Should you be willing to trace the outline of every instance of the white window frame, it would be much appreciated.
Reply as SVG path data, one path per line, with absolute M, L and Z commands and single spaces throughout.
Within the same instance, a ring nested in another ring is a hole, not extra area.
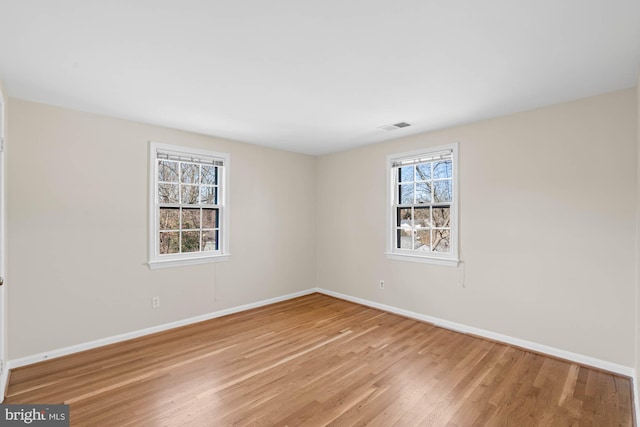
M 190 148 L 181 146 L 157 143 L 150 141 L 149 146 L 149 259 L 148 264 L 151 269 L 225 261 L 230 258 L 229 245 L 229 235 L 230 231 L 229 222 L 229 182 L 230 154 Z M 221 196 L 218 202 L 220 206 L 219 215 L 219 237 L 218 250 L 204 253 L 200 252 L 160 255 L 159 250 L 159 206 L 157 185 L 158 181 L 157 158 L 158 152 L 167 153 L 188 157 L 202 157 L 221 161 L 223 165 L 218 176 L 218 186 Z
M 387 223 L 387 249 L 385 254 L 388 259 L 403 261 L 410 261 L 457 267 L 459 262 L 459 242 L 458 213 L 459 209 L 458 172 L 458 143 L 453 143 L 407 152 L 389 155 L 387 157 L 387 172 L 388 176 L 387 189 L 387 213 L 386 217 Z M 452 198 L 450 216 L 451 239 L 450 244 L 451 253 L 426 252 L 396 248 L 396 235 L 397 225 L 395 204 L 398 188 L 397 176 L 398 168 L 393 166 L 397 162 L 414 160 L 431 157 L 439 153 L 451 150 L 452 164 Z

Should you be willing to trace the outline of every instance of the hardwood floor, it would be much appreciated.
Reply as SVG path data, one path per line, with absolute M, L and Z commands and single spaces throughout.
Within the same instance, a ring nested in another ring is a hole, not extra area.
M 69 403 L 73 426 L 156 426 L 291 425 L 462 426 L 633 426 L 630 379 L 441 328 L 319 294 L 312 295 L 12 370 L 6 403 Z

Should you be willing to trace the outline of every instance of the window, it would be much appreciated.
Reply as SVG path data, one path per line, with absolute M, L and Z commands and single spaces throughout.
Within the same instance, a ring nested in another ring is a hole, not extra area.
M 227 188 L 228 184 L 229 155 L 155 143 L 150 143 L 150 257 L 149 264 L 151 268 L 174 266 L 225 260 L 228 256 L 229 213 Z
M 387 257 L 394 259 L 432 263 L 455 266 L 458 262 L 457 197 L 457 143 L 414 152 L 388 156 L 389 186 L 388 221 L 388 244 Z

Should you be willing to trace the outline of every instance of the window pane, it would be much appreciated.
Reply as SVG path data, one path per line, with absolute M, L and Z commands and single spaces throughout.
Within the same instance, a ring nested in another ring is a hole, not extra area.
M 217 204 L 217 187 L 204 186 L 200 186 L 200 204 Z
M 413 194 L 414 186 L 415 185 L 411 184 L 400 185 L 400 204 L 413 204 Z
M 198 200 L 199 186 L 195 185 L 181 185 L 181 196 L 183 204 L 197 204 Z
M 441 208 L 433 208 L 433 218 L 435 227 L 446 227 L 446 228 L 450 227 L 450 207 L 443 207 Z
M 406 182 L 413 181 L 414 179 L 414 166 L 406 166 L 400 168 L 399 177 L 400 175 L 400 181 L 402 182 Z
M 414 208 L 414 226 L 417 230 L 417 228 L 427 228 L 431 227 L 430 209 L 428 206 L 424 208 Z
M 203 216 L 202 217 L 202 228 L 218 228 L 218 217 L 217 219 L 218 209 L 203 209 L 202 212 Z
M 416 203 L 430 203 L 432 200 L 431 187 L 431 183 L 427 182 L 423 183 L 415 183 L 416 193 Z
M 199 165 L 188 163 L 181 163 L 181 182 L 186 183 L 197 184 L 199 181 Z
M 200 250 L 200 231 L 182 231 L 182 253 L 189 252 L 196 252 Z
M 218 249 L 218 242 L 217 244 L 218 239 L 217 238 L 218 232 L 213 230 L 202 231 L 202 245 L 203 251 L 214 251 Z
M 412 249 L 412 233 L 413 233 L 411 229 L 398 229 L 397 232 L 397 248 L 406 249 Z
M 179 164 L 178 162 L 161 160 L 158 163 L 158 180 L 168 182 L 178 182 L 178 168 Z
M 180 208 L 160 208 L 160 220 L 159 218 L 160 226 L 160 230 L 177 230 L 181 227 L 179 225 L 180 215 Z
M 431 167 L 432 163 L 430 162 L 428 163 L 420 164 L 416 166 L 416 180 L 427 180 L 431 179 Z
M 158 184 L 158 197 L 159 203 L 178 203 L 178 184 Z
M 200 228 L 200 209 L 182 208 L 182 229 L 191 229 Z
M 431 234 L 429 229 L 421 229 L 416 232 L 416 235 L 414 245 L 414 249 L 416 250 L 429 251 L 431 246 Z
M 443 181 L 437 181 L 433 183 L 434 187 L 434 202 L 450 202 L 452 199 L 452 180 L 445 180 Z
M 400 226 L 404 228 L 408 228 L 412 227 L 412 223 L 411 221 L 412 219 L 411 208 L 398 208 L 397 211 L 397 226 Z
M 445 178 L 452 178 L 452 160 L 446 160 L 434 162 L 434 179 Z
M 434 230 L 433 237 L 433 250 L 437 252 L 450 252 L 450 230 L 445 229 L 443 230 Z
M 179 232 L 160 232 L 159 244 L 159 248 L 160 254 L 170 254 L 179 252 Z
M 217 167 L 211 166 L 201 165 L 201 184 L 217 184 Z

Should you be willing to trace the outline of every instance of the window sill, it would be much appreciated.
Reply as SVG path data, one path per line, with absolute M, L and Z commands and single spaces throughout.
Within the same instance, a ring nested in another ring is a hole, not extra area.
M 155 269 L 175 267 L 190 265 L 219 262 L 228 261 L 230 254 L 224 255 L 207 256 L 179 259 L 175 259 L 161 260 L 149 261 L 148 265 L 150 269 Z
M 402 254 L 387 252 L 385 254 L 387 258 L 392 260 L 414 262 L 429 264 L 440 265 L 452 267 L 457 267 L 460 261 L 461 260 L 455 259 L 450 259 L 436 258 L 416 255 Z

